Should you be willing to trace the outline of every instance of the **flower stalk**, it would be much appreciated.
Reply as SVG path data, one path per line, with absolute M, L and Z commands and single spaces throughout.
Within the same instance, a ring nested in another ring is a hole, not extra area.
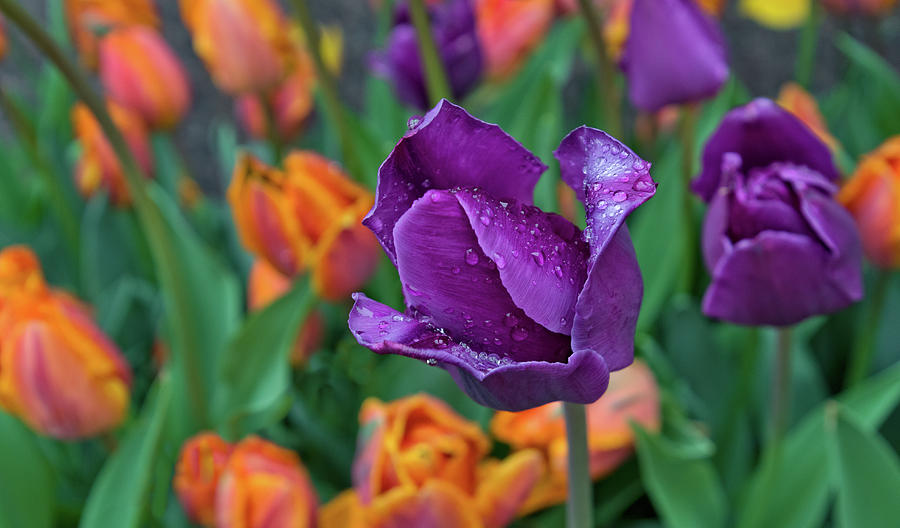
M 790 415 L 791 393 L 791 327 L 781 327 L 777 332 L 774 366 L 771 389 L 771 408 L 769 429 L 772 446 L 779 444 L 788 426 Z
M 568 485 L 567 508 L 567 528 L 589 528 L 593 527 L 592 488 L 589 470 L 590 462 L 588 452 L 586 410 L 585 405 L 564 402 L 563 405 L 568 443 Z
M 608 133 L 615 137 L 621 137 L 623 130 L 621 115 L 621 97 L 617 89 L 615 79 L 616 67 L 608 53 L 603 36 L 603 21 L 600 13 L 592 0 L 579 0 L 580 9 L 587 23 L 591 40 L 594 47 L 598 63 L 600 91 L 600 96 L 604 106 L 604 125 Z
M 850 389 L 865 378 L 869 371 L 874 353 L 877 334 L 884 309 L 891 276 L 890 272 L 886 270 L 879 270 L 871 293 L 873 297 L 864 312 L 864 317 L 855 341 L 845 381 L 845 387 Z
M 692 104 L 683 106 L 679 132 L 682 149 L 682 191 L 683 195 L 682 208 L 682 224 L 684 228 L 684 260 L 682 274 L 682 290 L 690 294 L 693 289 L 696 274 L 695 265 L 698 246 L 697 233 L 694 223 L 694 199 L 691 192 L 691 181 L 694 175 L 694 155 L 696 144 L 696 127 L 699 111 L 699 106 Z
M 416 32 L 426 77 L 427 90 L 431 104 L 436 104 L 442 99 L 452 99 L 452 93 L 446 72 L 431 31 L 431 27 L 423 0 L 411 0 L 409 5 L 410 13 Z
M 811 79 L 814 66 L 818 40 L 819 27 L 822 17 L 821 7 L 818 2 L 813 2 L 810 7 L 810 11 L 807 19 L 800 33 L 799 42 L 795 67 L 795 76 L 797 83 L 803 87 L 808 89 Z

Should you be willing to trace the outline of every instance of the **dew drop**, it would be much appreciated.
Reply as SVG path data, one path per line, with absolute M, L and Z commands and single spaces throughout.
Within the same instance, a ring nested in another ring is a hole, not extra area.
M 489 216 L 485 215 L 481 215 L 479 218 L 480 222 L 484 225 L 487 226 L 491 224 L 491 220 Z
M 654 187 L 652 183 L 645 180 L 639 180 L 634 183 L 632 187 L 634 191 L 641 192 L 647 192 L 651 191 Z
M 620 203 L 626 200 L 627 198 L 627 194 L 623 191 L 617 191 L 613 194 L 612 198 L 614 202 Z
M 456 275 L 460 273 L 460 268 L 456 266 L 455 266 L 451 268 L 451 272 Z
M 415 128 L 420 124 L 422 120 L 421 116 L 413 116 L 408 119 L 407 126 L 409 130 L 411 130 Z
M 520 326 L 516 326 L 511 330 L 510 336 L 514 341 L 519 342 L 524 341 L 528 336 L 528 331 L 524 328 Z
M 496 265 L 498 269 L 504 269 L 506 266 L 506 259 L 501 255 L 497 253 L 495 253 L 493 258 Z
M 494 338 L 493 343 L 498 346 L 502 345 L 503 341 L 499 338 Z
M 563 277 L 563 273 L 562 268 L 558 265 L 554 267 L 554 274 L 558 277 L 556 278 L 562 279 Z
M 478 263 L 479 259 L 477 252 L 472 248 L 466 250 L 465 258 L 465 262 L 470 265 L 474 266 Z
M 436 366 L 437 364 L 437 360 L 433 358 L 430 358 L 426 359 L 426 364 L 430 366 Z
M 507 313 L 504 318 L 504 325 L 508 327 L 514 327 L 518 324 L 519 320 L 515 315 L 511 313 Z
M 402 315 L 396 314 L 392 316 L 392 320 L 396 322 L 400 322 L 404 321 L 404 317 Z
M 544 263 L 544 257 L 541 252 L 537 251 L 539 252 L 532 252 L 531 255 L 534 261 L 538 266 L 542 266 Z

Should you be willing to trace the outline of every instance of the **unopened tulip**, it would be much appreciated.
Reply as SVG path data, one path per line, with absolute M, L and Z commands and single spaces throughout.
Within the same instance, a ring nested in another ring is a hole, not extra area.
M 900 136 L 895 136 L 887 141 L 874 151 L 863 158 L 852 177 L 844 186 L 838 196 L 839 201 L 850 210 L 855 219 L 860 232 L 864 249 L 868 257 L 877 265 L 884 268 L 900 268 Z
M 371 206 L 373 198 L 367 190 L 351 181 L 336 164 L 313 152 L 291 152 L 284 160 L 284 170 L 270 167 L 246 154 L 238 161 L 228 193 L 238 231 L 245 246 L 250 252 L 263 259 L 284 275 L 292 277 L 308 269 L 312 271 L 312 284 L 321 297 L 334 300 L 343 299 L 366 282 L 374 271 L 378 257 L 377 241 L 359 222 Z
M 38 432 L 57 438 L 69 440 L 93 436 L 113 429 L 122 421 L 128 408 L 131 374 L 129 367 L 115 346 L 92 321 L 87 308 L 68 294 L 47 287 L 43 282 L 36 258 L 26 248 L 13 246 L 0 252 L 0 364 L 0 406 L 10 413 L 17 416 Z
M 205 63 L 215 83 L 228 94 L 263 93 L 275 87 L 289 71 L 295 46 L 291 38 L 289 28 L 277 2 L 273 0 L 180 0 L 182 18 L 192 35 L 195 51 Z
M 790 112 L 808 127 L 833 151 L 838 147 L 836 139 L 829 133 L 827 125 L 819 109 L 817 102 L 806 90 L 796 83 L 787 83 L 781 89 L 778 96 L 777 103 Z
M 216 491 L 221 477 L 233 447 L 216 434 L 211 432 L 205 432 L 188 439 L 182 447 L 178 460 L 173 481 L 173 486 L 176 494 L 191 521 L 206 526 L 212 526 L 215 521 L 215 505 Z
M 274 116 L 277 133 L 281 141 L 290 141 L 301 131 L 314 107 L 313 90 L 315 83 L 315 76 L 309 56 L 304 53 L 298 55 L 293 72 L 280 83 L 274 90 L 267 94 L 246 94 L 239 97 L 236 103 L 237 114 L 242 124 L 249 134 L 258 139 L 265 139 L 269 133 L 269 112 Z M 269 105 L 267 110 L 264 105 Z
M 216 492 L 215 517 L 217 528 L 261 528 L 274 527 L 311 528 L 316 526 L 317 504 L 318 500 L 307 473 L 296 454 L 258 437 L 252 436 L 243 440 L 235 446 L 226 464 Z
M 178 59 L 159 33 L 150 28 L 139 26 L 130 26 L 114 30 L 101 39 L 99 53 L 99 71 L 102 82 L 108 96 L 119 104 L 139 114 L 151 128 L 167 129 L 176 125 L 186 112 L 190 101 L 190 90 L 185 71 Z
M 6 35 L 4 19 L 0 16 L 0 60 L 6 56 L 8 44 Z
M 144 26 L 152 28 L 158 27 L 159 22 L 153 0 L 65 0 L 65 8 L 68 27 L 83 62 L 92 69 L 97 64 L 98 40 L 106 33 L 116 28 L 131 26 Z
M 72 109 L 72 119 L 75 135 L 81 146 L 82 151 L 75 168 L 74 176 L 77 188 L 84 197 L 90 197 L 102 189 L 108 192 L 113 203 L 122 206 L 130 204 L 131 198 L 121 165 L 109 142 L 91 111 L 83 103 L 79 103 Z M 108 108 L 113 121 L 126 140 L 146 178 L 152 175 L 153 160 L 146 126 L 140 116 L 121 106 L 110 102 Z
M 478 35 L 485 58 L 488 75 L 497 78 L 505 77 L 514 72 L 527 56 L 541 41 L 553 22 L 555 9 L 553 0 L 476 0 L 476 19 Z

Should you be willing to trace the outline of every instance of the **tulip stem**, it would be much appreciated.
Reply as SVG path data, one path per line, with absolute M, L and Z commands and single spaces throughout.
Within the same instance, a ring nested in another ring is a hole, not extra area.
M 775 355 L 771 391 L 771 405 L 769 435 L 773 446 L 779 444 L 787 428 L 790 416 L 791 392 L 791 327 L 782 327 L 777 330 Z
M 695 278 L 695 266 L 698 241 L 694 218 L 694 199 L 690 190 L 692 179 L 694 175 L 694 162 L 696 123 L 698 119 L 699 107 L 693 104 L 683 106 L 679 132 L 682 146 L 682 224 L 684 228 L 684 260 L 682 274 L 682 290 L 688 294 L 692 294 Z
M 435 105 L 442 99 L 451 99 L 452 93 L 446 72 L 431 31 L 431 27 L 426 8 L 423 0 L 410 0 L 409 5 L 410 15 L 417 34 L 420 54 L 426 76 L 427 90 L 431 104 Z
M 800 38 L 795 66 L 795 74 L 796 82 L 803 87 L 808 89 L 811 79 L 815 61 L 816 51 L 818 40 L 818 31 L 821 18 L 821 10 L 817 2 L 812 2 L 810 6 L 810 12 L 800 34 Z
M 268 141 L 273 150 L 275 165 L 279 165 L 283 157 L 284 146 L 279 133 L 276 113 L 267 95 L 260 95 L 259 100 L 264 111 L 265 123 L 265 130 Z
M 123 136 L 113 122 L 102 99 L 93 89 L 87 75 L 80 66 L 66 56 L 63 50 L 33 17 L 14 0 L 0 0 L 0 12 L 6 15 L 59 70 L 77 95 L 93 113 L 120 162 L 138 217 L 152 250 L 159 282 L 169 302 L 167 311 L 174 339 L 181 353 L 191 405 L 197 428 L 207 427 L 207 401 L 201 374 L 201 367 L 196 360 L 196 353 L 203 348 L 192 328 L 194 316 L 189 309 L 188 286 L 175 265 L 177 254 L 165 220 L 161 211 L 147 192 L 139 166 Z
M 319 30 L 312 17 L 307 5 L 307 0 L 292 0 L 295 16 L 306 38 L 308 48 L 312 57 L 325 108 L 326 117 L 330 120 L 337 132 L 344 164 L 348 171 L 358 181 L 363 181 L 365 169 L 354 147 L 353 137 L 348 126 L 348 117 L 338 95 L 336 81 L 326 66 L 321 53 Z
M 856 385 L 866 377 L 869 371 L 874 353 L 877 335 L 885 304 L 892 274 L 886 270 L 879 270 L 873 287 L 871 300 L 863 311 L 863 319 L 856 337 L 849 366 L 846 374 L 845 387 L 849 389 Z
M 589 459 L 587 441 L 587 432 L 586 409 L 585 405 L 563 402 L 563 406 L 568 444 L 568 487 L 567 510 L 567 528 L 593 528 L 592 485 L 589 470 Z
M 616 85 L 616 66 L 609 55 L 603 36 L 603 24 L 602 17 L 593 0 L 579 0 L 580 9 L 586 21 L 597 59 L 599 72 L 600 95 L 604 109 L 604 125 L 609 134 L 620 139 L 623 132 L 621 116 L 621 98 Z

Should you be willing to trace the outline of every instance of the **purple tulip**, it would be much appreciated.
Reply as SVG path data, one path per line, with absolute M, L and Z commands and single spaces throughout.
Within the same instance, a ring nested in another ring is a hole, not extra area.
M 454 98 L 461 98 L 473 88 L 481 77 L 483 66 L 483 58 L 476 31 L 476 22 L 471 0 L 446 0 L 440 4 L 429 7 L 432 32 L 439 54 L 443 62 Z M 385 49 L 372 55 L 371 66 L 375 73 L 391 82 L 398 97 L 403 101 L 422 110 L 429 108 L 425 74 L 415 29 L 409 14 L 408 5 L 404 2 L 398 5 L 394 18 L 394 26 L 389 36 Z
M 630 28 L 620 65 L 628 81 L 629 97 L 635 106 L 647 112 L 654 112 L 667 105 L 688 103 L 714 96 L 728 77 L 729 71 L 723 37 L 717 25 L 697 4 L 695 0 L 634 0 L 629 22 Z
M 563 179 L 586 205 L 587 227 L 584 232 L 560 215 L 545 213 L 531 204 L 534 186 L 547 166 L 498 127 L 483 122 L 444 100 L 421 119 L 411 120 L 410 129 L 379 169 L 376 204 L 363 223 L 374 232 L 399 272 L 407 307 L 404 314 L 357 293 L 348 324 L 359 342 L 376 352 L 405 355 L 448 370 L 462 389 L 480 404 L 514 412 L 558 400 L 581 403 L 594 402 L 606 389 L 610 371 L 622 369 L 633 361 L 633 338 L 643 290 L 640 272 L 624 220 L 627 215 L 656 192 L 647 163 L 615 139 L 599 130 L 583 127 L 569 133 L 556 152 Z
M 692 187 L 709 205 L 703 229 L 703 253 L 713 279 L 703 299 L 703 311 L 709 316 L 747 325 L 791 325 L 811 316 L 839 310 L 862 298 L 860 240 L 852 218 L 834 199 L 838 174 L 828 149 L 810 130 L 789 113 L 767 99 L 758 99 L 728 113 L 704 147 L 702 172 Z

